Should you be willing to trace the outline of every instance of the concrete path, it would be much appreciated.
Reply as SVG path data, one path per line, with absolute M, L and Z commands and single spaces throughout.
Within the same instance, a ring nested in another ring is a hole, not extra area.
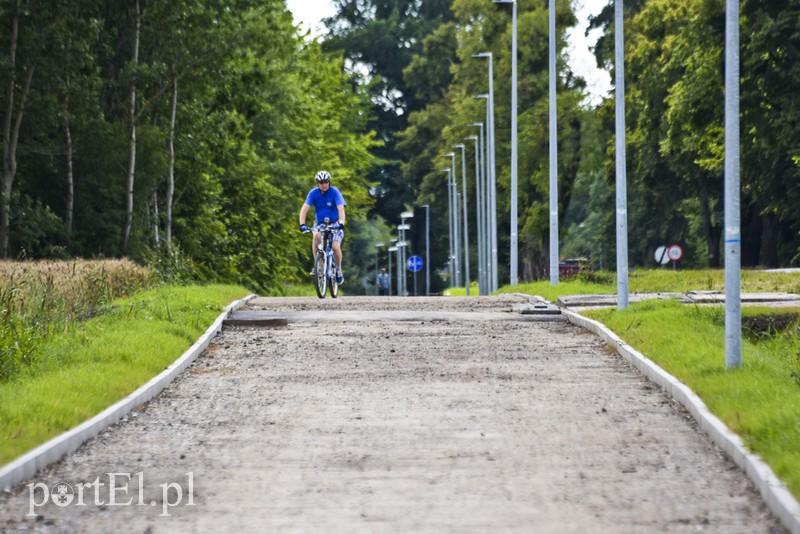
M 285 327 L 227 327 L 183 377 L 122 424 L 113 427 L 68 458 L 0 498 L 0 530 L 24 529 L 45 532 L 439 532 L 709 532 L 732 533 L 783 532 L 745 476 L 701 433 L 688 415 L 588 332 L 562 320 L 523 320 L 513 308 L 527 302 L 523 297 L 423 298 L 256 299 L 249 311 L 289 317 Z M 71 496 L 63 507 L 52 501 Z M 418 312 L 416 321 L 403 314 Z

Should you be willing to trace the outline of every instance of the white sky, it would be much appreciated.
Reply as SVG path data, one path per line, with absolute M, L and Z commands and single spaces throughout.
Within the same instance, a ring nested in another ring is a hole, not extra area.
M 599 29 L 587 39 L 584 35 L 585 29 L 588 24 L 588 16 L 597 14 L 611 0 L 575 0 L 577 16 L 579 23 L 569 34 L 571 67 L 575 73 L 585 79 L 593 102 L 597 103 L 601 97 L 607 96 L 611 86 L 610 73 L 596 68 L 595 58 L 589 49 L 599 36 Z M 296 22 L 301 24 L 305 29 L 311 29 L 313 35 L 318 35 L 322 33 L 321 19 L 334 15 L 333 3 L 329 0 L 287 0 L 288 9 L 293 13 Z

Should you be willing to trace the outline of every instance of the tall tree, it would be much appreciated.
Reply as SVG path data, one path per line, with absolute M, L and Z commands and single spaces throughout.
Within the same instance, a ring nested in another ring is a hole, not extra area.
M 3 151 L 2 190 L 0 190 L 0 257 L 8 259 L 9 247 L 10 208 L 12 189 L 17 171 L 17 152 L 20 130 L 25 112 L 25 107 L 36 67 L 35 60 L 20 53 L 22 49 L 20 41 L 31 37 L 35 30 L 28 26 L 30 18 L 23 10 L 21 0 L 16 0 L 0 12 L 8 17 L 4 19 L 10 22 L 10 30 L 5 68 L 8 81 L 5 97 L 5 105 L 3 125 Z M 20 35 L 20 19 L 23 23 L 22 37 Z
M 377 212 L 389 220 L 395 220 L 413 199 L 413 192 L 408 186 L 400 170 L 401 155 L 397 149 L 397 134 L 407 127 L 409 114 L 424 107 L 428 101 L 424 94 L 418 94 L 415 86 L 406 82 L 403 72 L 410 64 L 415 54 L 421 54 L 423 39 L 442 23 L 453 19 L 450 9 L 451 0 L 334 0 L 336 15 L 324 21 L 330 30 L 323 44 L 325 50 L 342 52 L 347 60 L 346 67 L 355 75 L 365 73 L 360 82 L 368 89 L 372 101 L 370 127 L 375 130 L 383 145 L 372 152 L 383 160 L 383 164 L 374 170 L 369 178 L 380 183 L 373 190 Z

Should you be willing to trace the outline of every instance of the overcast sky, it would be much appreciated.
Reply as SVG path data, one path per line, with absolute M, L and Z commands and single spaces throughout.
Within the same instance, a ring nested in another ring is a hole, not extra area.
M 610 76 L 607 72 L 597 69 L 594 57 L 588 47 L 593 45 L 599 35 L 599 30 L 588 38 L 584 37 L 584 33 L 588 20 L 588 16 L 597 14 L 610 0 L 576 0 L 579 25 L 569 33 L 571 66 L 576 74 L 583 77 L 587 82 L 589 91 L 595 102 L 602 96 L 606 96 L 611 87 L 611 81 Z M 296 22 L 311 30 L 314 35 L 322 33 L 321 19 L 335 14 L 331 0 L 287 0 L 288 7 L 292 12 Z

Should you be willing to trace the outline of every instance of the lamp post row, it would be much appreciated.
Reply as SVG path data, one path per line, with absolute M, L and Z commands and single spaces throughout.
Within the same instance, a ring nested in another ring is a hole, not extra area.
M 739 214 L 740 195 L 739 128 L 739 0 L 726 0 L 725 139 L 725 185 L 726 345 L 726 366 L 732 368 L 741 367 L 741 299 L 740 260 L 741 237 Z M 483 294 L 485 286 L 490 292 L 498 289 L 496 205 L 496 181 L 494 153 L 494 123 L 492 53 L 482 52 L 472 57 L 489 59 L 489 94 L 474 97 L 487 99 L 486 123 L 473 123 L 469 126 L 481 126 L 481 138 L 468 137 L 476 143 L 476 191 L 478 234 L 479 285 Z M 628 305 L 628 269 L 624 83 L 623 0 L 614 0 L 615 8 L 616 121 L 616 163 L 617 185 L 616 199 L 618 307 L 624 310 Z M 550 279 L 553 286 L 559 284 L 558 253 L 559 243 L 558 226 L 556 77 L 555 0 L 549 0 L 549 150 Z M 517 0 L 493 0 L 494 3 L 512 3 L 511 158 L 510 197 L 510 249 L 509 282 L 513 287 L 518 280 L 518 151 L 517 96 Z M 464 220 L 464 241 L 467 293 L 470 283 L 468 262 L 467 203 L 466 178 L 463 184 Z M 451 234 L 451 261 L 458 262 L 458 233 Z M 451 198 L 452 223 L 458 224 L 456 192 Z M 480 157 L 484 124 L 486 128 L 486 141 L 484 165 L 480 165 Z M 453 161 L 448 187 L 452 184 L 455 192 L 455 155 L 451 153 Z M 462 169 L 465 177 L 464 145 L 458 145 L 462 150 Z M 489 257 L 484 258 L 484 249 L 488 249 Z M 484 167 L 487 173 L 482 177 L 480 172 Z M 487 194 L 483 195 L 482 180 Z

